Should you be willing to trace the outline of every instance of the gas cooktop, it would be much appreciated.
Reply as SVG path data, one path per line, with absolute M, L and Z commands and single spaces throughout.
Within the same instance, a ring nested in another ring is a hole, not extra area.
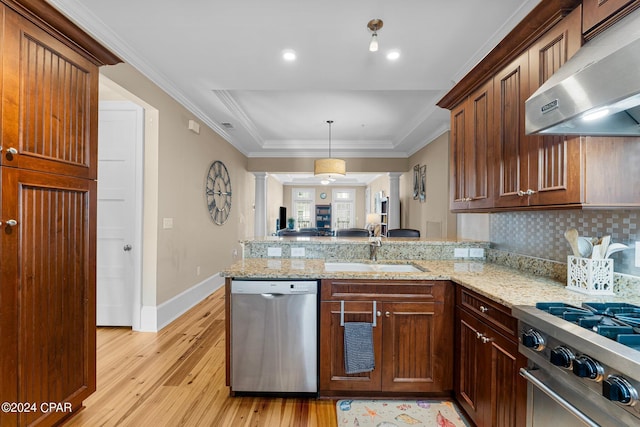
M 640 306 L 624 303 L 583 303 L 580 307 L 558 302 L 536 303 L 536 308 L 592 331 L 632 348 L 640 351 Z

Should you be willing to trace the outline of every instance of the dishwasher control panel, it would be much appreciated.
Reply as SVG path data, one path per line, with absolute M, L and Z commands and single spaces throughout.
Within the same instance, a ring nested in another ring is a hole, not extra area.
M 231 293 L 236 294 L 276 293 L 281 294 L 317 294 L 318 288 L 318 281 L 273 280 L 265 280 L 261 281 L 257 280 L 247 281 L 242 281 L 234 280 L 231 285 Z

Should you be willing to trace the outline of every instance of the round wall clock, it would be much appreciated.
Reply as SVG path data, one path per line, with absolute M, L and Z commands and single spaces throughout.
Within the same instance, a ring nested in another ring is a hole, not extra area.
M 207 177 L 205 193 L 208 210 L 211 218 L 216 224 L 221 225 L 225 223 L 229 217 L 232 201 L 232 192 L 230 178 L 226 166 L 220 161 L 215 161 L 210 165 Z
M 326 199 L 327 195 L 325 192 L 321 192 L 323 193 L 320 193 L 320 198 L 322 199 Z

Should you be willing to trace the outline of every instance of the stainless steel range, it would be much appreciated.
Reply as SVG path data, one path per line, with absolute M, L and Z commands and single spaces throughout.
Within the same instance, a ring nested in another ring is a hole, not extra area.
M 529 367 L 519 372 L 529 382 L 528 395 L 528 425 L 537 427 L 555 425 L 566 427 L 571 426 L 640 426 L 640 405 L 638 401 L 640 388 L 640 307 L 623 303 L 585 303 L 580 306 L 573 306 L 561 303 L 539 303 L 535 306 L 514 306 L 511 313 L 518 319 L 521 334 L 519 351 L 529 359 Z

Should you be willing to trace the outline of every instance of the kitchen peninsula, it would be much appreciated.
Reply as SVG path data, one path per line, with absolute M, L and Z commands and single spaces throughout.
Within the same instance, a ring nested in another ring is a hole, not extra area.
M 243 242 L 245 257 L 224 271 L 227 287 L 227 310 L 229 310 L 229 290 L 232 280 L 254 280 L 311 279 L 319 282 L 319 397 L 361 396 L 383 397 L 406 396 L 453 396 L 478 425 L 487 425 L 484 420 L 498 410 L 508 412 L 514 427 L 524 424 L 526 403 L 526 383 L 517 373 L 527 360 L 518 352 L 519 333 L 516 319 L 511 316 L 511 307 L 518 305 L 532 305 L 541 301 L 560 301 L 574 305 L 604 299 L 567 290 L 561 281 L 525 272 L 526 261 L 517 269 L 490 262 L 492 250 L 486 242 L 417 240 L 413 239 L 383 239 L 376 262 L 369 261 L 369 239 L 306 238 L 299 239 L 267 237 Z M 376 315 L 379 326 L 373 329 L 376 367 L 371 373 L 351 375 L 344 374 L 343 335 L 340 318 L 343 311 L 346 321 L 371 322 Z M 635 292 L 623 296 L 607 297 L 607 301 L 640 303 L 640 296 Z M 369 271 L 348 271 L 352 266 L 390 266 L 388 270 L 373 268 Z M 484 250 L 481 258 L 468 258 L 471 248 Z M 394 266 L 413 266 L 415 271 L 394 271 Z M 502 408 L 483 407 L 497 401 L 501 402 Z M 378 303 L 372 315 L 371 302 Z

